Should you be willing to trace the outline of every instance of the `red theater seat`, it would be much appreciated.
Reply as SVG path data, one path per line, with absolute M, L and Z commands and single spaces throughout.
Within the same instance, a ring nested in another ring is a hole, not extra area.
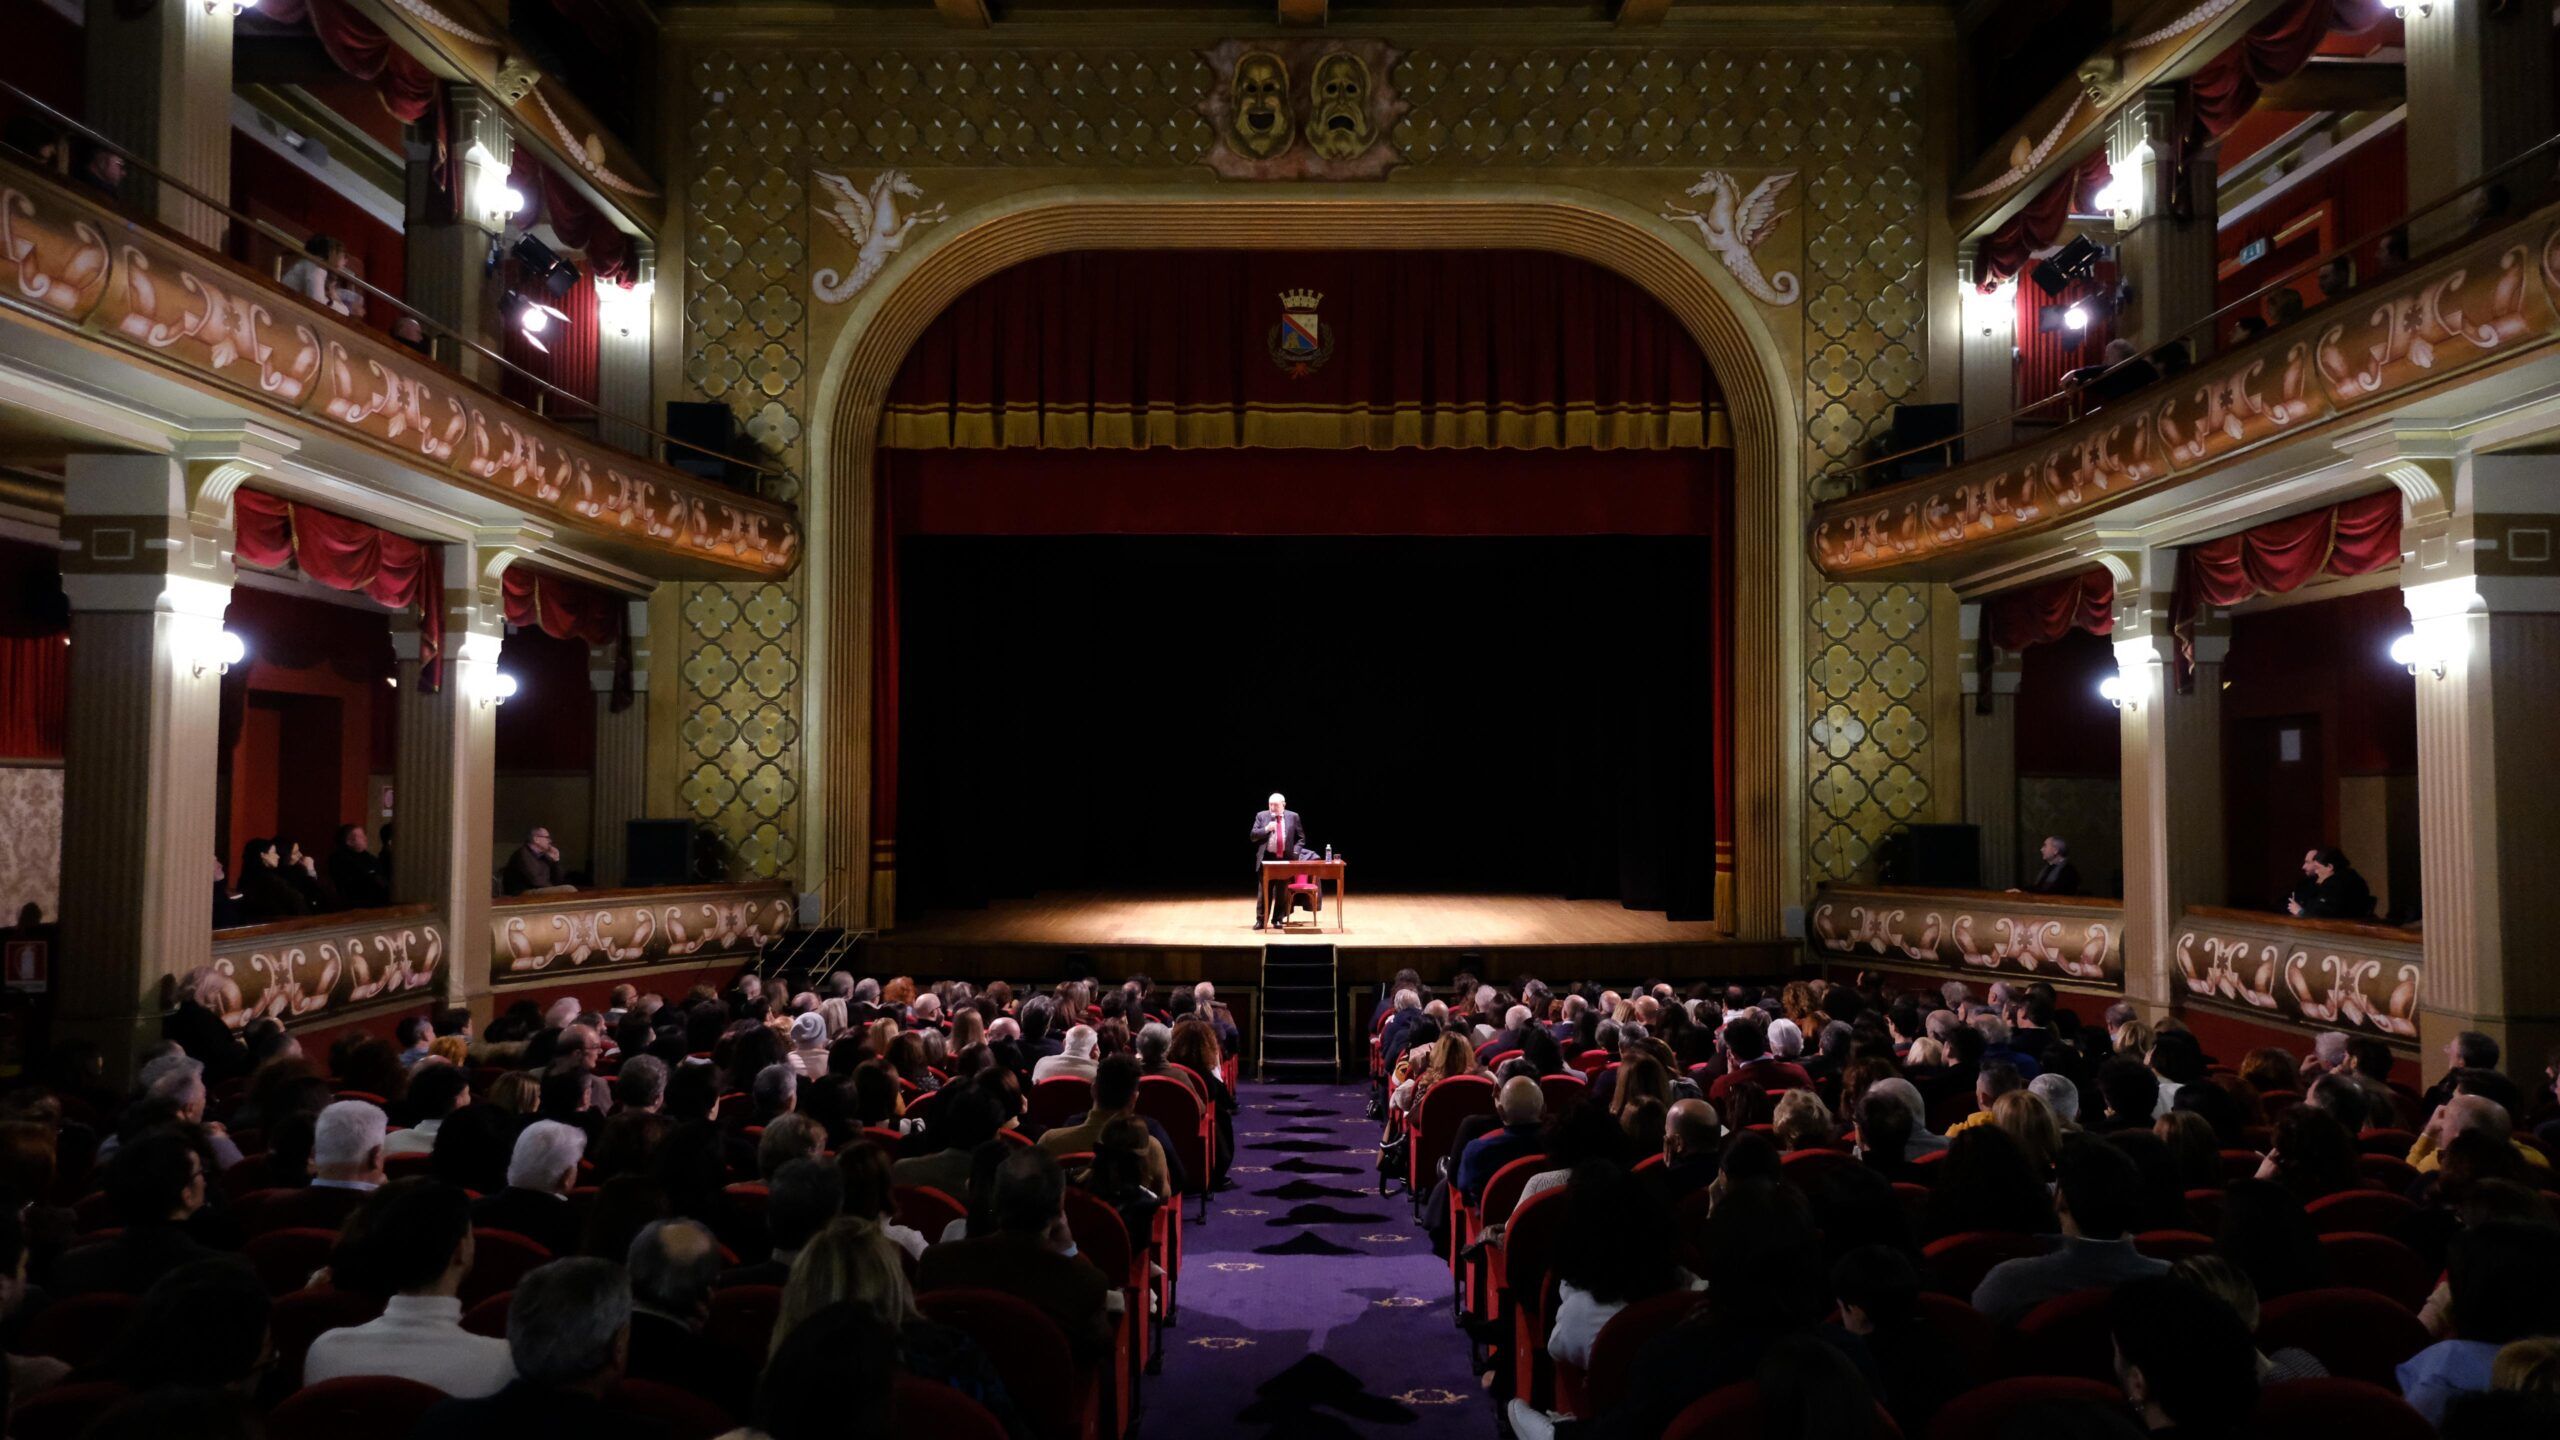
M 2365 1289 L 2334 1288 L 2297 1292 L 2264 1302 L 2257 1337 L 2262 1352 L 2296 1347 L 2318 1358 L 2331 1375 L 2396 1389 L 2396 1367 L 2430 1344 L 2433 1338 L 2412 1311 L 2387 1296 Z
M 2338 1440 L 2339 1436 L 2359 1440 L 2431 1440 L 2436 1432 L 2420 1414 L 2389 1390 L 2353 1379 L 2331 1377 L 2284 1382 L 2266 1387 L 2249 1419 L 2249 1433 L 2257 1440 Z
M 2092 1404 L 2112 1408 L 2122 1406 L 2125 1397 L 2113 1384 L 2075 1377 L 2034 1376 L 1998 1381 L 1969 1390 L 1951 1400 L 1931 1422 L 1925 1440 L 1977 1440 L 2001 1434 L 2009 1417 L 2025 1407 L 2055 1402 Z
M 348 1376 L 303 1388 L 288 1396 L 266 1415 L 266 1431 L 271 1440 L 345 1440 L 352 1436 L 396 1436 L 408 1433 L 424 1412 L 446 1398 L 443 1392 L 421 1382 L 389 1376 Z

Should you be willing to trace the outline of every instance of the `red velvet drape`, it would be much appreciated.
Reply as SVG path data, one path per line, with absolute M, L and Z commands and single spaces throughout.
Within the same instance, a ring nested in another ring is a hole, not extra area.
M 575 639 L 591 646 L 613 645 L 617 653 L 612 709 L 619 712 L 633 703 L 632 664 L 623 598 L 588 584 L 515 564 L 502 573 L 504 619 L 511 626 L 536 629 L 556 639 Z
M 2233 606 L 2261 594 L 2286 593 L 2323 576 L 2348 577 L 2371 573 L 2399 561 L 2403 501 L 2398 491 L 2386 491 L 2266 523 L 2232 536 L 2181 549 L 2171 605 L 2172 628 L 2177 640 L 2177 680 L 2182 690 L 2192 683 L 2192 640 L 2196 619 L 2207 606 Z
M 391 40 L 383 30 L 345 0 L 262 0 L 255 11 L 261 19 L 288 26 L 306 20 L 331 60 L 350 77 L 375 82 L 385 107 L 402 122 L 417 123 L 434 109 L 440 85 L 434 72 Z
M 235 495 L 237 555 L 242 562 L 268 569 L 292 568 L 331 588 L 362 593 L 388 609 L 418 611 L 422 640 L 422 681 L 431 691 L 440 685 L 444 620 L 441 548 L 312 506 L 245 489 Z
M 2113 574 L 2101 566 L 2091 568 L 1988 597 L 1983 603 L 1981 638 L 1976 648 L 1977 670 L 1984 680 L 1977 688 L 1977 708 L 1989 714 L 1992 692 L 1988 679 L 2000 650 L 2020 652 L 2030 647 L 2056 641 L 2077 630 L 2104 637 L 2112 633 L 2114 590 Z
M 2112 177 L 2106 153 L 2100 149 L 2057 177 L 2016 214 L 1982 239 L 1977 248 L 1978 286 L 1985 293 L 2029 268 L 2036 253 L 2054 245 L 2072 213 L 2091 213 L 2097 191 Z
M 1003 448 L 1646 449 L 1724 445 L 1721 400 L 1693 338 L 1647 291 L 1603 267 L 1553 255 L 1511 252 L 1196 252 L 1071 252 L 1023 263 L 990 278 L 951 304 L 917 340 L 891 387 L 882 443 L 892 448 Z M 1314 314 L 1321 352 L 1293 354 L 1283 313 Z
M 584 420 L 598 395 L 601 331 L 595 285 L 582 275 L 563 295 L 550 302 L 566 319 L 552 321 L 542 335 L 543 347 L 538 349 L 516 324 L 505 327 L 501 347 L 504 358 L 531 375 L 540 376 L 576 399 L 569 399 L 542 389 L 512 370 L 503 373 L 500 388 L 505 398 L 559 420 Z M 511 288 L 521 283 L 515 261 L 505 261 L 505 281 Z
M 2360 31 L 2383 20 L 2388 10 L 2379 0 L 2290 0 L 2192 75 L 2188 84 L 2197 141 L 2220 137 L 2254 108 L 2265 86 L 2287 79 L 2303 68 L 2331 33 Z
M 0 759 L 61 759 L 67 702 L 68 647 L 60 634 L 36 636 L 0 635 L 0 725 Z
M 630 239 L 603 217 L 569 181 L 527 148 L 517 151 L 510 182 L 527 200 L 532 211 L 518 217 L 520 224 L 546 223 L 563 247 L 582 253 L 595 277 L 624 284 L 636 277 Z

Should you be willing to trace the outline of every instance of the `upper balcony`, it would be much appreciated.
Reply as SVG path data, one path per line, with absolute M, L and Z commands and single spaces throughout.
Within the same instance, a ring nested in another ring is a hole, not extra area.
M 2236 471 L 2307 440 L 2334 439 L 2386 416 L 2413 422 L 2472 414 L 2560 382 L 2560 206 L 2487 232 L 2356 290 L 2178 376 L 2161 380 L 1991 455 L 1817 504 L 1809 523 L 1812 557 L 1825 573 L 1842 578 L 1879 575 L 1946 580 L 1979 574 L 2037 540 L 2102 515 L 2131 524 L 2235 483 Z
M 560 530 L 641 574 L 664 578 L 777 578 L 796 566 L 803 538 L 794 510 L 603 445 L 469 382 L 373 330 L 287 291 L 266 277 L 0 151 L 0 354 L 22 406 L 9 424 L 35 426 L 56 443 L 94 441 L 100 429 L 68 423 L 53 396 L 86 395 L 102 407 L 147 407 L 202 421 L 207 398 L 234 418 L 244 413 L 300 442 L 302 459 L 389 486 L 448 486 Z

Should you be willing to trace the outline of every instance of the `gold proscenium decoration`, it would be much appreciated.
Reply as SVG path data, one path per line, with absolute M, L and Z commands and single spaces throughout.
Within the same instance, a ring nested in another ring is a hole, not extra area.
M 1305 129 L 1308 142 L 1318 155 L 1337 160 L 1350 160 L 1366 150 L 1376 134 L 1367 106 L 1371 82 L 1366 64 L 1356 55 L 1338 50 L 1321 58 L 1312 78 L 1312 109 Z
M 1289 147 L 1292 137 L 1288 72 L 1282 60 L 1266 51 L 1258 51 L 1239 58 L 1230 84 L 1232 108 L 1228 137 L 1240 152 L 1255 159 L 1271 159 Z

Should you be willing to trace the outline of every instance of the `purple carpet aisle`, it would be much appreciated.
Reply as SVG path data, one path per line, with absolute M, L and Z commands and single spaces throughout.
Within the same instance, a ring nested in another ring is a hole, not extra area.
M 1241 1091 L 1234 1188 L 1218 1196 L 1207 1224 L 1188 1227 L 1177 1327 L 1168 1331 L 1165 1373 L 1149 1382 L 1142 1432 L 1152 1440 L 1218 1435 L 1294 1440 L 1339 1436 L 1484 1436 L 1492 1427 L 1490 1407 L 1467 1370 L 1467 1339 L 1452 1323 L 1448 1269 L 1431 1252 L 1405 1196 L 1375 1194 L 1376 1124 L 1363 1118 L 1364 1095 L 1357 1086 L 1252 1086 Z

